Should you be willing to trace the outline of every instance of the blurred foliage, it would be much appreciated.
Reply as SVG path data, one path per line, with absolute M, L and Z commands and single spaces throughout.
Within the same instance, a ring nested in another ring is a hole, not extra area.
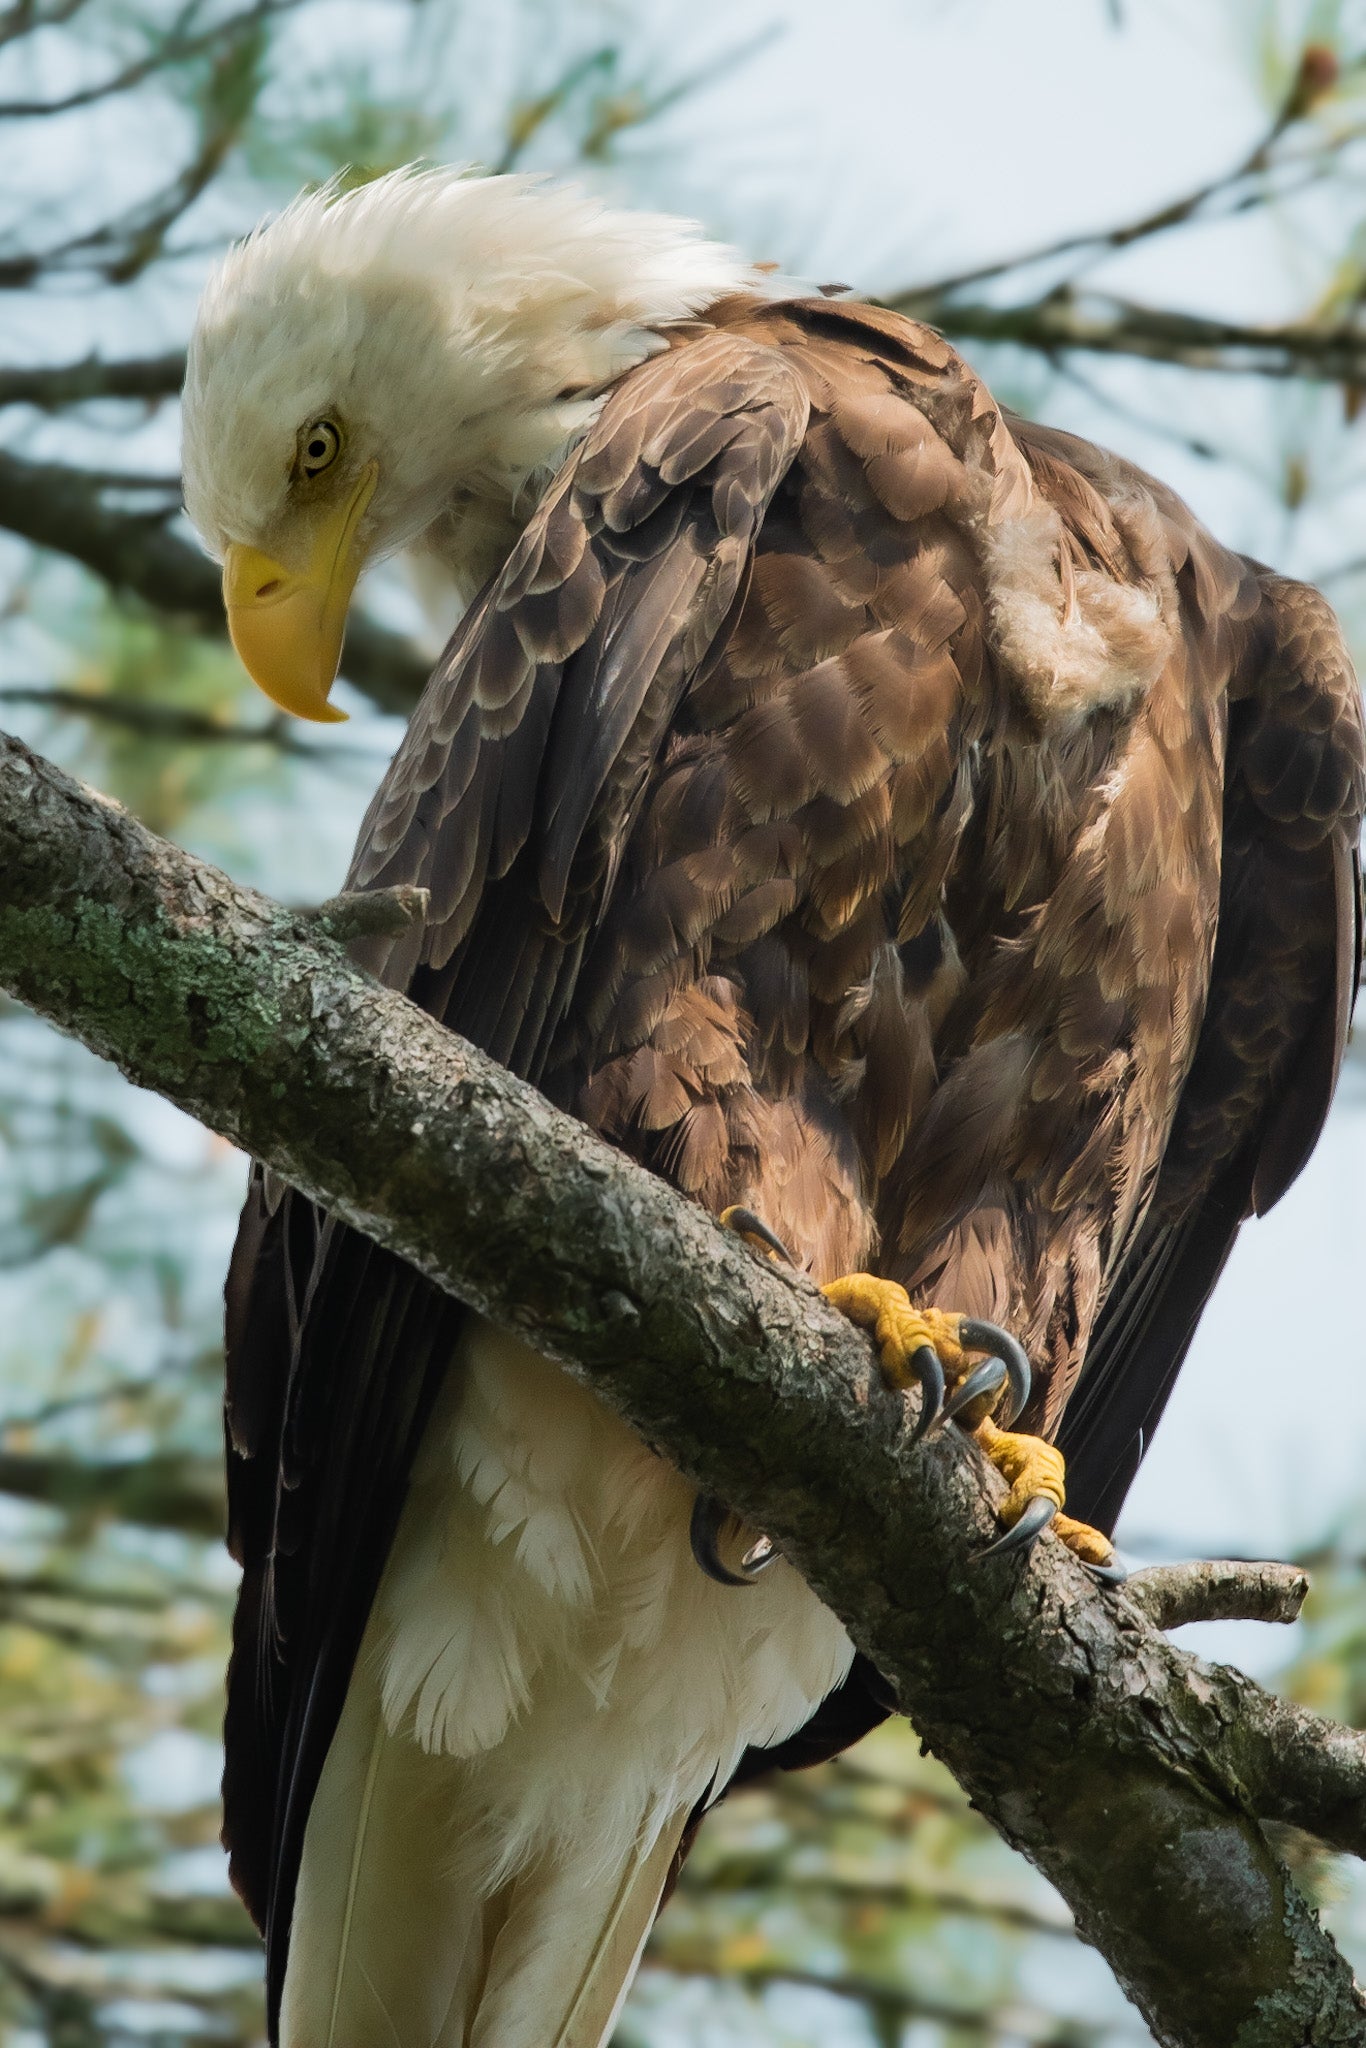
M 363 714 L 344 732 L 302 735 L 269 715 L 207 624 L 214 578 L 178 524 L 174 398 L 193 296 L 211 251 L 305 181 L 369 177 L 419 155 L 555 171 L 576 164 L 626 196 L 701 211 L 766 251 L 776 214 L 745 182 L 780 103 L 765 100 L 765 63 L 784 12 L 589 0 L 10 0 L 0 11 L 0 285 L 9 321 L 0 381 L 5 459 L 60 482 L 80 518 L 30 529 L 0 488 L 0 716 L 163 830 L 293 901 L 330 894 L 397 723 Z M 0 1008 L 0 2041 L 17 2048 L 131 2048 L 260 2038 L 259 1953 L 216 1849 L 217 1734 L 233 1575 L 221 1548 L 219 1291 L 243 1173 L 228 1150 L 13 1008 Z M 1117 2048 L 1144 2035 L 1046 1885 L 999 1842 L 905 1728 L 888 1727 L 835 1765 L 756 1786 L 715 1814 L 656 1933 L 619 2037 L 623 2048 L 810 2042 L 861 2048 Z M 1315 200 L 1310 322 L 1351 328 L 1366 301 L 1366 237 L 1351 180 L 1361 169 L 1363 57 L 1353 8 L 1327 0 L 1231 0 L 1227 22 L 1260 86 L 1268 129 L 1247 159 L 1165 209 L 938 286 L 932 314 L 952 324 L 976 292 L 1019 313 L 1013 335 L 979 351 L 1002 395 L 1072 427 L 1219 469 L 1242 544 L 1330 579 L 1349 616 L 1366 588 L 1366 557 L 1349 541 L 1360 496 L 1359 385 L 1349 377 L 1214 386 L 1189 366 L 1190 330 L 1142 368 L 1058 349 L 1042 321 L 1136 250 L 1246 215 L 1271 216 L 1299 236 L 1298 197 Z M 1316 1590 L 1282 1683 L 1313 1706 L 1366 1723 L 1366 1594 L 1360 1560 L 1346 1542 L 1315 1560 Z M 1360 1893 L 1309 1844 L 1286 1846 L 1355 1953 L 1366 1954 Z M 376 578 L 369 607 L 399 633 L 420 626 L 399 578 Z M 739 79 L 759 141 L 733 121 L 721 148 L 706 110 Z M 1138 1 L 1098 0 L 1118 37 L 1129 31 Z
M 0 1524 L 0 2039 L 72 2042 L 194 2038 L 205 2030 L 250 2040 L 259 2024 L 258 1961 L 241 1910 L 226 1896 L 216 1838 L 217 1737 L 232 1574 L 221 1547 L 220 1358 L 215 1297 L 241 1169 L 227 1148 L 152 1100 L 114 1089 L 95 1060 L 11 1008 L 0 1021 Z
M 106 601 L 91 618 L 83 647 L 71 636 L 72 663 L 61 702 L 63 716 L 83 722 L 82 761 L 91 782 L 117 795 L 158 833 L 175 834 L 187 818 L 211 808 L 227 810 L 246 787 L 282 797 L 286 786 L 278 771 L 281 746 L 288 743 L 283 721 L 257 717 L 260 745 L 240 745 L 223 754 L 209 743 L 214 729 L 241 731 L 242 713 L 256 714 L 261 703 L 255 692 L 244 688 L 241 666 L 229 650 L 170 624 L 127 612 Z M 202 723 L 206 744 L 186 746 L 186 733 L 168 713 L 192 714 Z

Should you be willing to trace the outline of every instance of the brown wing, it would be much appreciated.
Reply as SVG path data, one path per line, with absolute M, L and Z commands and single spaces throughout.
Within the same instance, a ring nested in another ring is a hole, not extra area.
M 1335 617 L 1319 592 L 1262 571 L 1256 630 L 1231 684 L 1219 930 L 1204 1024 L 1145 1226 L 1113 1287 L 1060 1438 L 1069 1460 L 1069 1506 L 1101 1526 L 1111 1527 L 1186 1355 L 1202 1309 L 1246 1217 L 1269 1210 L 1299 1173 L 1318 1139 L 1335 1087 L 1361 967 L 1361 883 L 1358 845 L 1363 803 L 1362 699 Z
M 707 1205 L 748 1200 L 821 1278 L 870 1257 L 930 1295 L 1024 1331 L 1039 1369 L 1041 1423 L 1055 1428 L 1112 1278 L 1133 1252 L 1201 1033 L 1219 899 L 1220 811 L 1229 678 L 1242 675 L 1266 605 L 1257 578 L 1144 479 L 1073 443 L 1010 424 L 941 337 L 889 313 L 821 302 L 767 309 L 742 301 L 712 311 L 716 329 L 628 379 L 455 644 L 369 817 L 352 884 L 422 881 L 433 890 L 428 928 L 370 952 L 375 967 Z M 234 1414 L 254 1417 L 234 1493 L 251 1558 L 230 1715 L 229 1829 L 243 1889 L 270 1913 L 277 1985 L 303 1819 L 384 1555 L 425 1394 L 449 1344 L 428 1290 L 340 1232 L 324 1236 L 290 1199 L 244 1238 L 245 1327 L 273 1327 L 277 1366 L 235 1373 Z M 779 1761 L 828 1754 L 885 1712 L 885 1697 L 864 1665 Z
M 381 975 L 528 1077 L 536 1078 L 680 691 L 700 672 L 744 589 L 754 532 L 807 423 L 806 394 L 779 357 L 740 338 L 714 336 L 651 363 L 619 390 L 536 514 L 511 559 L 470 613 L 434 677 L 365 823 L 350 885 L 414 882 L 431 889 L 431 917 L 413 939 L 357 947 Z M 415 1274 L 289 1192 L 273 1202 L 258 1175 L 249 1198 L 228 1284 L 229 1493 L 232 1546 L 244 1569 L 229 1681 L 223 1806 L 234 1881 L 266 1932 L 272 2015 L 278 2008 L 303 1828 L 400 1507 L 415 1444 L 453 1345 L 460 1311 Z

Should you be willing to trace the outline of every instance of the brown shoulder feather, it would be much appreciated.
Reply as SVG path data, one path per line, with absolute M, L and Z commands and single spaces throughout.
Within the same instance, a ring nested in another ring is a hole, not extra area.
M 939 334 L 868 305 L 732 299 L 620 384 L 452 641 L 367 818 L 349 886 L 418 883 L 432 893 L 425 927 L 357 947 L 368 965 L 710 1207 L 746 1201 L 819 1278 L 870 1260 L 940 1303 L 1013 1324 L 1036 1359 L 1038 1426 L 1072 1433 L 1078 1491 L 1109 1511 L 1239 1218 L 1293 1174 L 1327 1105 L 1355 968 L 1351 848 L 1362 797 L 1360 704 L 1327 606 L 1221 549 L 1168 492 L 1112 456 L 1008 416 Z M 303 1825 L 457 1309 L 290 1195 L 273 1210 L 256 1196 L 234 1265 L 230 1373 L 233 1527 L 246 1570 L 230 1703 L 227 1826 L 238 1882 L 269 1928 L 277 1994 Z M 790 1756 L 839 1746 L 886 1707 L 862 1666 Z

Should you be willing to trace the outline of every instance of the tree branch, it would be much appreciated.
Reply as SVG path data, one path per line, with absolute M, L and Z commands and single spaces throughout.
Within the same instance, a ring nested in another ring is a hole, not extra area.
M 1238 213 L 1307 188 L 1342 166 L 1346 153 L 1364 140 L 1360 119 L 1323 134 L 1304 123 L 1342 78 L 1342 63 L 1330 44 L 1308 41 L 1281 108 L 1257 142 L 1231 167 L 1132 220 L 1104 229 L 1068 234 L 1021 254 L 988 262 L 895 294 L 886 303 L 961 340 L 1008 341 L 1053 356 L 1083 352 L 1132 356 L 1199 369 L 1329 380 L 1357 387 L 1366 382 L 1366 332 L 1359 320 L 1311 321 L 1264 327 L 1210 319 L 1081 289 L 1081 279 L 1097 262 L 1195 222 Z M 1010 306 L 964 300 L 967 290 L 1023 277 L 1053 265 L 1053 287 Z M 1296 129 L 1302 131 L 1299 146 L 1283 151 L 1277 146 Z
M 937 327 L 957 341 L 1010 342 L 1053 356 L 1075 352 L 1140 358 L 1205 371 L 1254 372 L 1277 378 L 1302 378 L 1366 387 L 1366 330 L 1359 322 L 1340 321 L 1332 325 L 1297 324 L 1263 327 L 1148 306 L 1100 293 L 1078 294 L 1066 286 L 1038 300 L 1012 306 L 965 302 L 912 290 L 891 296 L 886 305 Z
M 218 745 L 265 746 L 277 752 L 316 760 L 331 755 L 333 746 L 321 747 L 296 730 L 297 724 L 282 713 L 261 723 L 233 725 L 208 714 L 149 699 L 71 687 L 15 684 L 0 687 L 0 704 L 20 704 L 88 720 L 92 724 L 112 726 L 142 737 L 185 745 Z
M 886 1388 L 868 1345 L 802 1277 L 758 1260 L 707 1216 L 403 999 L 369 979 L 312 923 L 227 880 L 8 740 L 0 743 L 0 984 L 425 1272 L 432 1280 L 562 1361 L 690 1476 L 770 1532 L 892 1681 L 917 1730 L 999 1831 L 1049 1876 L 1161 2041 L 1177 2048 L 1313 2048 L 1362 2039 L 1366 2009 L 1346 1965 L 1271 1849 L 1254 1815 L 1296 1822 L 1334 1846 L 1366 1850 L 1366 1741 L 1170 1644 L 1132 1600 L 1100 1590 L 1060 1544 L 1045 1537 L 1032 1558 L 980 1562 L 1001 1484 L 952 1427 L 912 1450 L 906 1402 Z
M 224 1527 L 223 1479 L 218 1464 L 184 1454 L 164 1453 L 139 1460 L 89 1461 L 63 1455 L 0 1451 L 0 1494 L 56 1508 L 68 1513 L 107 1517 L 149 1528 L 165 1528 L 203 1537 L 220 1537 Z
M 104 507 L 98 489 L 79 469 L 31 462 L 0 449 L 0 524 L 21 538 L 79 560 L 116 589 L 130 593 L 215 639 L 224 636 L 224 622 L 219 570 L 207 557 L 168 530 L 161 515 L 141 518 Z M 342 673 L 382 711 L 405 713 L 412 708 L 426 679 L 427 665 L 405 640 L 358 616 L 348 626 Z
M 1289 1624 L 1297 1620 L 1310 1586 L 1309 1575 L 1299 1567 L 1277 1562 L 1200 1561 L 1151 1568 L 1135 1575 L 1128 1582 L 1128 1596 L 1139 1605 L 1155 1627 L 1165 1631 L 1193 1622 L 1221 1620 L 1251 1620 Z
M 155 400 L 177 395 L 184 380 L 185 354 L 181 351 L 154 357 L 107 360 L 92 356 L 76 362 L 49 366 L 37 365 L 0 369 L 0 405 L 27 404 L 47 411 L 103 399 Z
M 921 288 L 924 293 L 939 298 L 1072 256 L 1085 266 L 1198 220 L 1208 219 L 1211 202 L 1222 201 L 1227 213 L 1243 212 L 1258 195 L 1258 183 L 1276 172 L 1299 171 L 1308 182 L 1334 168 L 1345 152 L 1363 137 L 1359 124 L 1320 137 L 1312 136 L 1296 153 L 1276 155 L 1277 145 L 1337 83 L 1340 67 L 1334 53 L 1322 45 L 1309 44 L 1303 52 L 1296 77 L 1281 109 L 1249 151 L 1231 166 L 1131 220 L 1109 228 L 1069 233 L 1024 252 L 944 276 Z
M 57 0 L 57 4 L 41 10 L 34 0 L 10 0 L 10 4 L 0 11 L 0 49 L 10 42 L 37 31 L 61 26 L 69 21 L 87 4 L 87 0 Z

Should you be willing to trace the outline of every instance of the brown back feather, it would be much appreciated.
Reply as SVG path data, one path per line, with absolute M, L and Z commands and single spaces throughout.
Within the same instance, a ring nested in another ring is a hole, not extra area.
M 708 1206 L 755 1207 L 819 1279 L 868 1261 L 944 1304 L 1014 1324 L 1039 1370 L 1035 1422 L 1056 1431 L 1098 1327 L 1073 1477 L 1106 1501 L 1245 1205 L 1279 1192 L 1330 1092 L 1354 967 L 1349 853 L 1361 804 L 1360 706 L 1326 606 L 1218 548 L 1170 494 L 1099 450 L 1006 417 L 941 336 L 891 313 L 852 304 L 731 300 L 622 383 L 450 645 L 365 823 L 349 886 L 418 882 L 432 891 L 425 929 L 357 947 L 367 964 Z M 303 1824 L 406 1482 L 407 1464 L 460 1311 L 289 1195 L 271 1212 L 254 1195 L 234 1266 L 229 1343 L 234 1537 L 246 1568 L 231 1685 L 226 1829 L 238 1882 L 269 1933 L 277 1997 Z M 886 1708 L 862 1666 L 790 1755 L 828 1753 Z M 1192 1246 L 1181 1219 L 1208 1195 L 1225 1237 Z

